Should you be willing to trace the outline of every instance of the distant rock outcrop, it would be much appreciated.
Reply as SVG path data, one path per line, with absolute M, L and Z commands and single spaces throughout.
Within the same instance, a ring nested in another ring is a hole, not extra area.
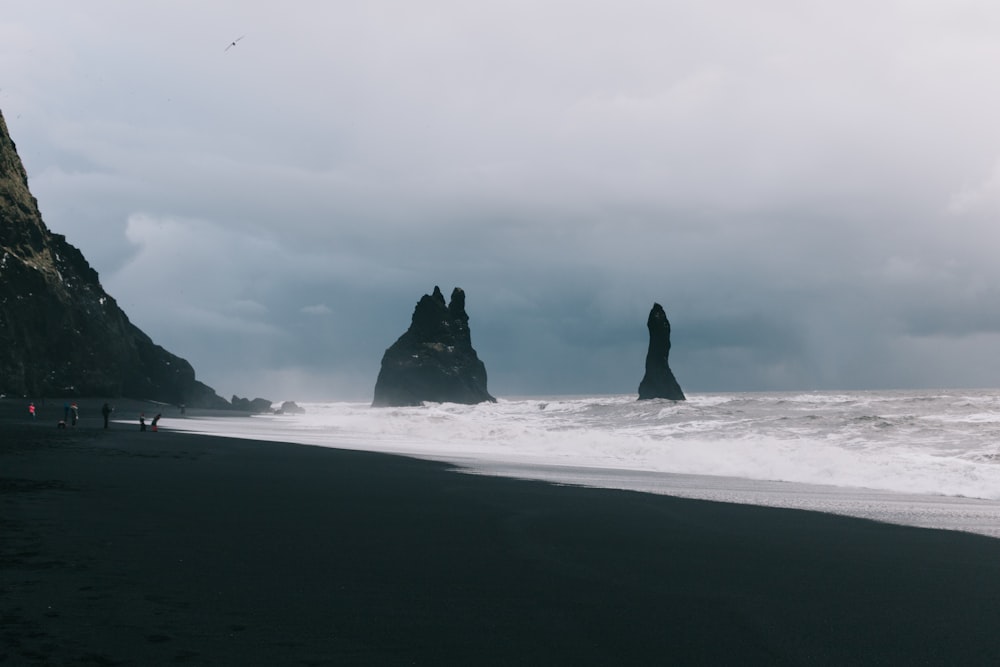
M 470 404 L 496 400 L 487 392 L 487 376 L 485 366 L 472 346 L 465 305 L 465 292 L 456 286 L 451 296 L 450 304 L 446 304 L 440 288 L 435 286 L 432 294 L 422 296 L 415 309 L 410 327 L 384 354 L 375 388 L 373 406 L 379 407 L 420 405 L 424 402 L 448 402 Z
M 298 405 L 293 401 L 284 401 L 276 411 L 279 414 L 305 414 L 305 409 Z
M 230 402 L 233 408 L 237 410 L 258 414 L 268 413 L 272 411 L 272 401 L 262 398 L 255 398 L 252 400 L 233 395 Z
M 126 397 L 208 408 L 229 408 L 229 404 L 206 385 L 196 380 L 192 365 L 162 348 L 135 326 L 101 286 L 97 274 L 78 249 L 68 243 L 63 235 L 50 233 L 43 221 L 35 199 L 29 191 L 27 175 L 0 113 L 0 394 L 42 396 L 83 396 Z
M 647 321 L 650 339 L 645 365 L 645 373 L 638 390 L 640 400 L 660 398 L 675 400 L 685 400 L 685 396 L 670 368 L 668 362 L 670 347 L 670 325 L 664 310 L 660 304 L 654 303 Z

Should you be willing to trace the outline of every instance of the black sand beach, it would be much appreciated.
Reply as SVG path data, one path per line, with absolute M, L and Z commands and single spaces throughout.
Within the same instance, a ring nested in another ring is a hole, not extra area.
M 441 464 L 384 455 L 205 437 L 166 431 L 140 433 L 134 422 L 101 430 L 98 402 L 81 402 L 82 422 L 74 429 L 55 429 L 62 402 L 49 401 L 34 424 L 27 419 L 27 401 L 0 399 L 0 665 L 37 665 L 969 665 L 1000 665 L 1000 540 L 959 533 L 908 528 L 794 510 L 770 509 L 460 474 Z

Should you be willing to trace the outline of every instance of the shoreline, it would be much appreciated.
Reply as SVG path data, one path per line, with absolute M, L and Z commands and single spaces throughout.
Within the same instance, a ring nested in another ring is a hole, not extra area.
M 86 418 L 76 429 L 58 430 L 0 414 L 0 483 L 3 640 L 0 663 L 21 664 L 586 664 L 994 664 L 999 661 L 1000 541 L 966 533 L 904 527 L 833 515 L 457 473 L 447 464 L 383 454 L 160 431 L 100 427 L 99 418 Z
M 1000 501 L 980 498 L 912 493 L 878 489 L 750 479 L 745 478 L 623 469 L 509 463 L 473 460 L 460 464 L 454 459 L 450 461 L 469 474 L 493 475 L 565 485 L 632 491 L 681 498 L 767 507 L 803 510 L 876 521 L 892 525 L 963 532 L 1000 539 Z
M 730 476 L 681 473 L 595 465 L 577 465 L 497 458 L 467 453 L 452 453 L 443 449 L 361 445 L 345 440 L 333 444 L 326 433 L 318 436 L 306 433 L 289 436 L 262 428 L 245 428 L 228 431 L 220 428 L 210 415 L 195 415 L 188 421 L 173 424 L 178 430 L 214 437 L 276 442 L 324 448 L 383 453 L 450 464 L 469 474 L 504 477 L 584 487 L 634 491 L 658 495 L 778 508 L 798 509 L 873 520 L 903 526 L 961 531 L 1000 539 L 1000 500 L 852 486 L 758 479 Z M 208 417 L 212 428 L 197 427 L 199 417 Z

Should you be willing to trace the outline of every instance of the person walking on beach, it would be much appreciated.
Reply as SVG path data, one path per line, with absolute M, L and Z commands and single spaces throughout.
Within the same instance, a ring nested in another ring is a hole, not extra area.
M 77 425 L 79 415 L 79 411 L 77 403 L 73 402 L 70 407 L 71 413 L 71 422 L 74 427 Z
M 144 413 L 140 413 L 139 419 L 140 429 L 138 429 L 142 432 L 146 431 L 146 425 L 145 420 Z
M 151 429 L 153 432 L 157 432 L 158 428 L 157 426 L 158 422 L 161 417 L 161 413 L 157 413 L 154 417 L 151 423 Z
M 36 417 L 36 408 L 33 402 L 30 402 L 28 407 L 29 415 L 33 421 Z
M 112 411 L 112 409 L 106 401 L 102 407 L 102 413 L 104 421 L 104 428 L 106 431 L 109 427 L 109 417 Z

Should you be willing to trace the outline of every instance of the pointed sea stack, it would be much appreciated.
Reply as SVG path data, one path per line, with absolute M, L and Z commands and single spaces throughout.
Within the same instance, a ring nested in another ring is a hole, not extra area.
M 660 304 L 654 303 L 647 321 L 650 338 L 645 367 L 645 374 L 639 386 L 639 400 L 661 398 L 678 401 L 686 399 L 682 390 L 669 367 L 668 358 L 671 345 L 670 340 L 670 325 L 664 310 Z
M 66 241 L 63 235 L 51 233 L 41 218 L 37 202 L 29 190 L 27 175 L 0 113 L 0 395 L 25 396 L 95 396 L 146 399 L 195 407 L 226 408 L 230 405 L 206 385 L 196 380 L 192 365 L 156 344 L 132 323 L 102 287 L 97 274 L 78 249 Z
M 450 304 L 446 304 L 441 290 L 436 285 L 432 294 L 422 296 L 415 309 L 410 327 L 384 354 L 375 388 L 373 407 L 419 406 L 424 402 L 449 402 L 467 404 L 496 401 L 487 391 L 487 376 L 485 366 L 472 346 L 465 305 L 465 292 L 456 286 L 451 296 Z

